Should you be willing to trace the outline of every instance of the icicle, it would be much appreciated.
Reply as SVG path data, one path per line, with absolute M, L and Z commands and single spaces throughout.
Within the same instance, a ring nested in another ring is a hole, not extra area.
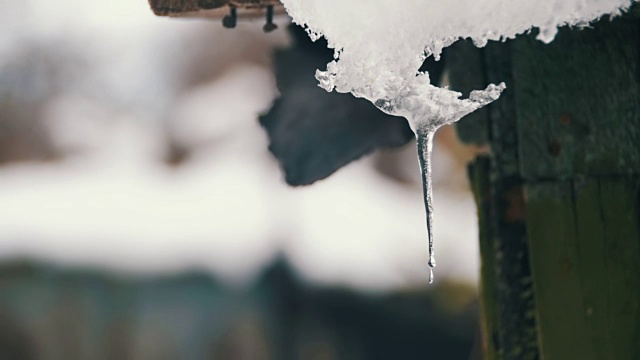
M 428 77 L 420 76 L 415 76 L 416 82 L 414 88 L 408 87 L 403 90 L 403 94 L 391 99 L 379 98 L 373 102 L 381 111 L 393 115 L 406 117 L 416 136 L 418 149 L 418 156 L 421 169 L 429 246 L 429 253 L 430 283 L 434 281 L 433 269 L 436 265 L 434 246 L 433 213 L 431 163 L 434 135 L 440 127 L 454 123 L 464 116 L 473 111 L 496 100 L 506 87 L 504 83 L 497 85 L 490 84 L 485 90 L 476 90 L 471 92 L 468 99 L 459 99 L 461 94 L 445 89 L 438 89 L 428 83 Z M 324 78 L 325 73 L 321 73 L 319 80 L 326 80 L 331 83 L 334 79 L 330 76 Z M 429 96 L 420 96 L 415 94 L 429 94 Z
M 433 217 L 432 186 L 431 164 L 433 141 L 436 129 L 436 127 L 422 126 L 415 129 L 418 149 L 418 156 L 422 174 L 423 192 L 426 214 L 426 222 L 428 235 L 429 251 L 429 259 L 428 263 L 430 270 L 429 283 L 432 283 L 434 279 L 433 273 L 433 269 L 436 265 L 434 249 Z

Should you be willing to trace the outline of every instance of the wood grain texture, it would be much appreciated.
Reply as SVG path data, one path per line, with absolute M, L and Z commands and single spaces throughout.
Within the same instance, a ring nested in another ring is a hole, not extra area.
M 150 7 L 157 16 L 201 17 L 207 17 L 220 18 L 227 14 L 231 6 L 239 9 L 239 18 L 262 16 L 267 5 L 276 7 L 276 14 L 284 14 L 284 10 L 279 0 L 149 0 Z
M 472 166 L 474 189 L 480 214 L 482 274 L 482 300 L 485 317 L 485 356 L 489 359 L 502 359 L 535 360 L 538 356 L 534 295 L 529 260 L 526 226 L 525 197 L 522 178 L 519 173 L 520 165 L 518 147 L 517 124 L 514 120 L 515 116 L 514 89 L 507 88 L 500 99 L 486 108 L 485 112 L 461 126 L 466 128 L 474 120 L 482 121 L 475 127 L 480 131 L 467 131 L 473 143 L 489 141 L 492 149 L 491 157 L 478 159 Z M 490 44 L 478 53 L 466 48 L 462 53 L 448 54 L 452 58 L 480 61 L 482 76 L 474 75 L 475 80 L 463 74 L 477 65 L 451 71 L 459 74 L 451 78 L 454 88 L 484 83 L 513 82 L 512 63 L 512 42 Z M 465 57 L 470 53 L 476 53 L 471 57 Z
M 492 223 L 495 245 L 496 296 L 499 304 L 499 333 L 500 347 L 499 356 L 504 359 L 523 360 L 536 360 L 538 356 L 534 296 L 529 263 L 528 242 L 525 222 L 526 217 L 523 181 L 519 173 L 521 159 L 518 150 L 517 123 L 513 121 L 516 112 L 514 99 L 515 93 L 514 89 L 507 89 L 502 93 L 503 101 L 492 104 L 488 109 L 489 135 L 493 156 L 490 177 L 492 185 Z M 485 75 L 488 82 L 493 83 L 505 82 L 512 83 L 514 76 L 513 72 L 512 43 L 491 43 L 483 53 L 483 62 L 486 66 Z
M 521 162 L 520 171 L 527 184 L 527 225 L 535 291 L 541 358 L 546 359 L 640 359 L 640 57 L 640 22 L 631 16 L 610 20 L 605 18 L 590 29 L 578 30 L 563 29 L 552 44 L 544 46 L 529 37 L 515 43 L 514 56 L 516 114 Z
M 640 178 L 636 177 L 593 180 L 580 180 L 531 184 L 527 187 L 528 199 L 528 230 L 531 241 L 530 249 L 536 296 L 541 355 L 543 359 L 553 360 L 558 359 L 637 359 L 640 355 L 640 244 L 638 200 L 640 193 Z
M 168 16 L 182 13 L 193 12 L 199 10 L 196 0 L 149 0 L 149 4 L 156 15 L 163 16 Z
M 482 267 L 481 277 L 486 359 L 640 359 L 640 19 L 636 13 L 612 19 L 605 18 L 587 29 L 561 29 L 556 40 L 548 46 L 535 40 L 535 33 L 502 44 L 491 44 L 480 50 L 465 49 L 458 57 L 478 63 L 467 67 L 460 61 L 451 72 L 452 89 L 481 88 L 482 83 L 505 81 L 508 87 L 499 100 L 487 107 L 487 113 L 474 119 L 482 122 L 472 126 L 461 121 L 459 128 L 464 139 L 475 144 L 487 140 L 492 150 L 490 159 L 477 159 L 470 172 L 479 212 Z M 505 222 L 505 218 L 520 219 L 525 236 L 520 236 L 515 223 Z M 525 321 L 528 315 L 534 317 L 533 336 L 527 336 L 532 328 Z M 465 74 L 478 66 L 482 69 L 482 76 Z M 515 309 L 522 309 L 527 316 L 512 316 Z M 530 268 L 530 276 L 520 270 Z M 527 284 L 533 285 L 527 293 Z
M 499 303 L 496 296 L 497 292 L 495 264 L 496 263 L 495 240 L 491 224 L 492 218 L 492 188 L 490 180 L 491 159 L 485 156 L 478 158 L 469 165 L 468 172 L 471 181 L 473 194 L 478 210 L 479 234 L 481 263 L 480 272 L 480 282 L 479 286 L 482 320 L 482 349 L 483 359 L 497 359 L 500 350 L 499 327 Z
M 553 43 L 546 45 L 529 36 L 516 43 L 514 49 L 514 80 L 519 140 L 521 157 L 528 160 L 521 163 L 523 177 L 529 180 L 552 178 L 569 178 L 579 175 L 623 175 L 635 172 L 640 168 L 640 78 L 640 28 L 637 21 L 620 18 L 612 22 L 606 19 L 585 30 L 561 31 Z

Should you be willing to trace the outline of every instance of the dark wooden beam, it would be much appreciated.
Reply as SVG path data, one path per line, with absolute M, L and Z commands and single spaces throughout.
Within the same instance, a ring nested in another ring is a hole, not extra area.
M 154 13 L 159 16 L 184 17 L 200 17 L 221 18 L 228 14 L 231 7 L 238 9 L 238 14 L 239 18 L 246 18 L 263 17 L 265 10 L 268 6 L 274 6 L 275 14 L 280 15 L 285 13 L 284 9 L 279 0 L 149 0 L 149 3 Z

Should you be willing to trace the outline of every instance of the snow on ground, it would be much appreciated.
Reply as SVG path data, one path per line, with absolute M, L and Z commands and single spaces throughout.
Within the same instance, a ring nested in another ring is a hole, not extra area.
M 385 288 L 426 280 L 427 246 L 420 186 L 401 186 L 376 174 L 367 159 L 352 165 L 327 180 L 306 188 L 292 189 L 285 185 L 276 164 L 267 157 L 265 137 L 254 118 L 272 94 L 255 86 L 255 69 L 238 68 L 230 77 L 236 85 L 232 93 L 246 95 L 255 89 L 263 96 L 243 96 L 244 112 L 229 114 L 226 105 L 235 105 L 222 96 L 205 107 L 192 97 L 183 100 L 195 109 L 193 117 L 207 113 L 213 121 L 223 121 L 225 125 L 211 132 L 212 136 L 223 135 L 223 140 L 211 149 L 205 148 L 183 166 L 173 169 L 159 162 L 160 137 L 152 127 L 124 117 L 91 128 L 92 118 L 84 123 L 78 116 L 76 122 L 92 140 L 95 149 L 57 163 L 12 165 L 0 168 L 0 255 L 5 258 L 26 255 L 68 264 L 81 264 L 142 273 L 171 271 L 193 267 L 205 268 L 234 281 L 248 280 L 282 248 L 306 277 L 323 282 L 336 282 L 372 288 Z M 477 266 L 474 207 L 469 195 L 437 191 L 439 254 L 440 258 L 439 275 L 474 280 Z M 228 82 L 211 84 L 211 93 L 217 93 L 219 86 L 229 88 Z M 68 122 L 60 110 L 50 121 Z M 193 119 L 183 118 L 186 125 Z
M 272 75 L 262 66 L 238 63 L 212 82 L 201 84 L 185 92 L 178 92 L 185 65 L 177 49 L 204 29 L 226 46 L 234 33 L 215 30 L 219 24 L 153 18 L 144 1 L 117 0 L 106 13 L 95 7 L 98 1 L 68 1 L 54 5 L 36 0 L 22 3 L 21 23 L 4 14 L 2 27 L 16 30 L 12 36 L 0 38 L 0 54 L 22 41 L 58 41 L 63 38 L 88 53 L 90 72 L 83 74 L 47 102 L 42 114 L 58 147 L 72 154 L 55 163 L 23 163 L 0 167 L 0 258 L 7 259 L 26 256 L 68 265 L 85 265 L 127 273 L 162 273 L 202 267 L 233 283 L 246 283 L 279 253 L 283 251 L 306 278 L 319 282 L 344 284 L 369 289 L 384 289 L 427 281 L 427 241 L 420 184 L 403 185 L 376 174 L 369 159 L 354 163 L 328 179 L 308 187 L 293 189 L 285 185 L 275 162 L 267 152 L 267 140 L 255 117 L 269 105 L 276 93 Z M 478 267 L 475 209 L 471 195 L 436 187 L 438 261 L 437 278 L 452 277 L 475 281 Z M 165 128 L 169 128 L 179 142 L 198 145 L 194 154 L 179 168 L 164 165 Z M 286 44 L 286 38 L 277 34 L 271 46 Z M 167 67 L 179 69 L 174 73 L 167 73 Z

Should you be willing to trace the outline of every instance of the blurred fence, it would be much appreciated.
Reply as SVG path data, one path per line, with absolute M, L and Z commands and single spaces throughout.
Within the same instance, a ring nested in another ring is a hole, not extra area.
M 204 273 L 192 272 L 173 276 L 131 279 L 85 270 L 69 270 L 23 262 L 5 263 L 0 270 L 0 358 L 5 359 L 120 359 L 418 359 L 468 359 L 476 331 L 476 310 L 474 290 L 465 286 L 445 283 L 428 290 L 407 291 L 388 294 L 364 294 L 345 289 L 308 286 L 298 280 L 285 261 L 278 260 L 248 289 L 229 288 Z

